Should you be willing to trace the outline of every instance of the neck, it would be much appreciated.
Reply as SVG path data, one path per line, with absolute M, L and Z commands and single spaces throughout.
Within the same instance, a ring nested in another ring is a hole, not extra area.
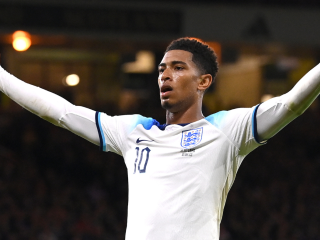
M 172 112 L 169 110 L 166 111 L 166 124 L 177 124 L 190 123 L 203 119 L 204 117 L 201 110 L 201 105 L 200 107 L 193 108 L 195 107 L 188 108 L 187 110 L 182 111 Z

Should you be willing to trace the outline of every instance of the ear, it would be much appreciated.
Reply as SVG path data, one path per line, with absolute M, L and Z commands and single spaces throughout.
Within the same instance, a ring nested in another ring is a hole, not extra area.
M 208 88 L 209 88 L 212 83 L 213 80 L 211 74 L 203 74 L 205 75 L 201 75 L 199 81 L 200 79 L 198 86 L 198 90 L 203 91 L 204 91 Z

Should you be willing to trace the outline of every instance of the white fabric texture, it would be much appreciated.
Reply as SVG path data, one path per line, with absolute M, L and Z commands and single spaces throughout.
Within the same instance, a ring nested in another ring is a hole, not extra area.
M 273 136 L 294 119 L 303 113 L 311 104 L 320 93 L 320 64 L 319 64 L 310 71 L 296 84 L 292 90 L 285 94 L 279 97 L 273 98 L 263 103 L 259 106 L 258 111 L 256 116 L 257 122 L 257 130 L 259 138 L 261 141 L 269 139 Z
M 96 128 L 95 119 L 95 112 L 87 108 L 76 106 L 67 101 L 59 96 L 35 86 L 23 82 L 7 72 L 0 66 L 0 90 L 17 103 L 26 109 L 44 119 L 58 126 L 63 127 L 97 145 L 99 145 L 99 136 Z
M 132 115 L 111 117 L 105 114 L 100 115 L 100 129 L 106 142 L 106 151 L 111 150 L 123 156 L 128 171 L 129 191 L 128 214 L 126 240 L 140 240 L 218 240 L 220 223 L 227 195 L 235 178 L 237 171 L 245 156 L 260 145 L 254 140 L 252 129 L 252 115 L 254 108 L 243 108 L 229 111 L 222 111 L 211 115 L 201 120 L 189 124 L 185 126 L 169 125 L 164 129 L 156 120 L 138 115 Z

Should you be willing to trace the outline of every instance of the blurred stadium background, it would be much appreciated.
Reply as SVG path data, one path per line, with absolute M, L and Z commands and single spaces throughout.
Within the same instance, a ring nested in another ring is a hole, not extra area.
M 250 107 L 273 96 L 277 96 L 286 92 L 309 70 L 319 62 L 320 52 L 320 2 L 316 0 L 210 0 L 184 1 L 180 0 L 144 1 L 74 1 L 0 0 L 0 43 L 1 65 L 10 72 L 25 81 L 61 95 L 71 102 L 113 115 L 137 113 L 155 118 L 163 123 L 166 119 L 158 97 L 157 68 L 167 44 L 175 38 L 186 36 L 199 38 L 209 43 L 216 51 L 219 58 L 220 71 L 215 84 L 205 96 L 203 112 L 207 115 L 216 111 L 238 107 Z M 35 239 L 43 240 L 70 239 L 79 240 L 124 239 L 127 209 L 127 173 L 122 158 L 112 153 L 103 153 L 95 146 L 34 116 L 1 94 L 0 99 L 0 239 L 6 240 Z M 320 108 L 317 100 L 304 114 L 271 140 L 248 156 L 241 167 L 234 185 L 229 193 L 221 226 L 221 240 L 320 240 L 320 153 L 319 149 L 320 131 Z M 30 48 L 25 51 L 18 51 L 13 48 L 13 33 L 19 30 L 25 31 L 31 42 Z

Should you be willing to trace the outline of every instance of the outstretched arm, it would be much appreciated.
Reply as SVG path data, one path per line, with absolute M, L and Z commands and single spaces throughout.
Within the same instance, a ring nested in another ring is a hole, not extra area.
M 17 103 L 26 109 L 44 119 L 58 126 L 63 127 L 97 145 L 99 145 L 99 137 L 95 122 L 95 111 L 82 107 L 76 106 L 67 101 L 59 96 L 35 86 L 23 82 L 7 72 L 0 66 L 0 90 Z
M 273 98 L 265 102 L 260 105 L 257 111 L 256 117 L 257 121 L 257 130 L 259 142 L 267 140 L 273 136 L 294 119 L 303 113 L 307 109 L 320 93 L 320 63 L 310 71 L 296 84 L 292 90 L 282 96 Z

